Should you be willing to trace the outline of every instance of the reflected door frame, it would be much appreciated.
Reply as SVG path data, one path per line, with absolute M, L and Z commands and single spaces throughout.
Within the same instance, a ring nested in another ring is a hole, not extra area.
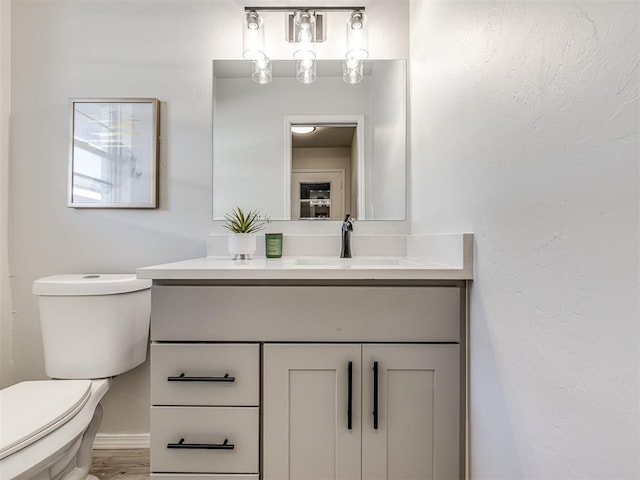
M 364 115 L 286 115 L 284 119 L 284 184 L 290 188 L 285 188 L 284 209 L 289 215 L 289 220 L 295 220 L 292 216 L 292 193 L 293 189 L 292 176 L 292 142 L 291 127 L 296 125 L 305 124 L 328 125 L 355 125 L 356 129 L 357 155 L 357 206 L 356 219 L 361 220 L 365 220 L 365 205 L 366 199 L 365 192 L 366 188 L 365 181 L 365 130 Z

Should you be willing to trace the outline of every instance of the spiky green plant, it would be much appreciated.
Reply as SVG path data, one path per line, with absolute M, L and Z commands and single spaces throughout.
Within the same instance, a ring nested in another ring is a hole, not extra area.
M 240 207 L 236 207 L 232 212 L 224 215 L 225 219 L 224 227 L 235 233 L 254 233 L 264 228 L 264 222 L 260 220 L 260 215 L 258 210 L 252 210 L 245 213 Z

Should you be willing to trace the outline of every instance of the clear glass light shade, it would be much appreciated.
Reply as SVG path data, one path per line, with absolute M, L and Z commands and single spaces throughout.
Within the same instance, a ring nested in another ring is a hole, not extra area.
M 367 59 L 369 55 L 368 46 L 368 25 L 366 16 L 364 12 L 357 10 L 351 13 L 347 19 L 347 52 L 345 58 L 348 60 L 362 60 Z
M 267 57 L 261 60 L 257 60 L 252 62 L 252 78 L 256 83 L 261 84 L 269 84 L 272 80 L 272 66 L 271 62 Z
M 304 11 L 295 12 L 294 21 L 294 36 L 295 40 L 294 45 L 294 52 L 293 57 L 297 60 L 313 60 L 316 58 L 315 49 L 316 27 L 316 18 L 312 13 Z
M 350 84 L 357 84 L 363 80 L 363 61 L 359 60 L 345 60 L 343 66 L 343 79 L 345 83 Z
M 296 68 L 296 77 L 298 81 L 305 84 L 309 84 L 315 82 L 317 78 L 316 62 L 311 59 L 306 59 L 304 60 L 298 60 Z
M 243 57 L 247 60 L 251 61 L 262 60 L 266 58 L 264 44 L 264 28 L 262 16 L 255 12 L 250 11 L 245 13 L 243 19 Z

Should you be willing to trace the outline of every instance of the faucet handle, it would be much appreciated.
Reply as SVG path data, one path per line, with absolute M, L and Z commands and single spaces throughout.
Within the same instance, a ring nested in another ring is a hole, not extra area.
M 348 232 L 353 231 L 353 224 L 354 220 L 349 213 L 347 213 L 343 222 L 342 227 L 343 232 Z

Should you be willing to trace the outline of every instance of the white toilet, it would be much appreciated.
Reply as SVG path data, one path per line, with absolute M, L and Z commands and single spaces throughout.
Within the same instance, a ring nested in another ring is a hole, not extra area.
M 52 380 L 22 382 L 0 391 L 0 479 L 61 480 L 83 480 L 96 477 L 87 475 L 91 464 L 93 441 L 102 417 L 102 407 L 98 404 L 110 386 L 112 377 L 132 369 L 145 361 L 147 348 L 150 314 L 150 280 L 139 280 L 133 275 L 54 275 L 34 281 L 33 293 L 39 296 L 40 313 L 46 373 Z

